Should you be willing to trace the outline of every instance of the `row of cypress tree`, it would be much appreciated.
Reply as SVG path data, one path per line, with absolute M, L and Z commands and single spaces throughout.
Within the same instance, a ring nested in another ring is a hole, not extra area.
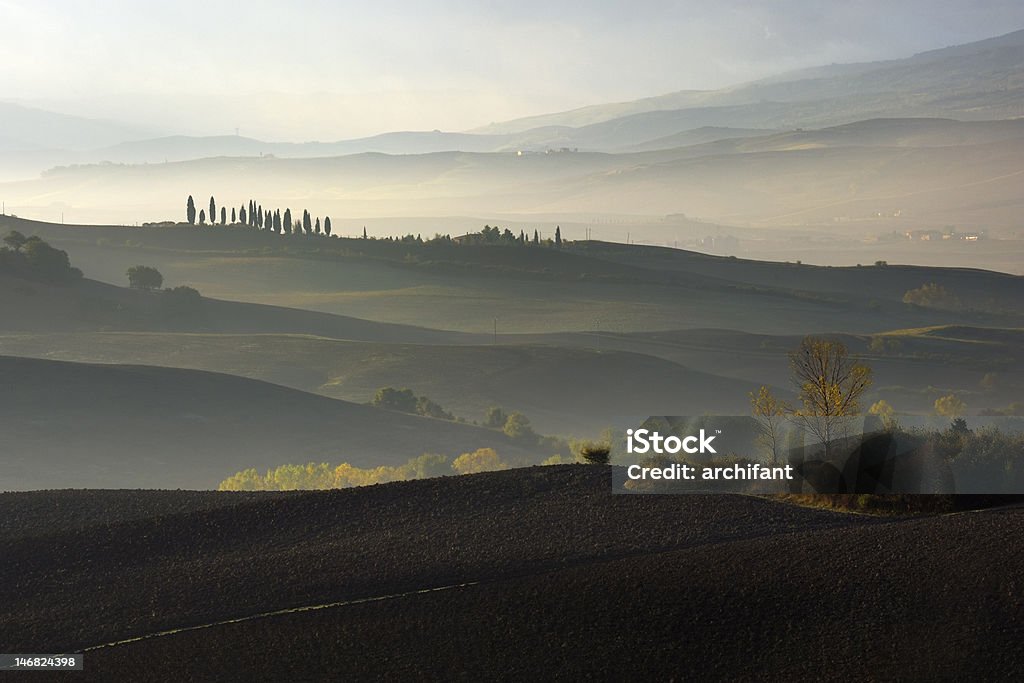
M 320 217 L 313 218 L 308 210 L 303 210 L 302 219 L 293 220 L 290 208 L 286 208 L 282 215 L 280 209 L 266 210 L 254 200 L 249 200 L 247 205 L 243 205 L 238 208 L 232 207 L 230 211 L 230 222 L 226 206 L 220 208 L 220 225 L 248 225 L 254 228 L 280 234 L 323 234 L 329 237 L 332 233 L 331 217 L 325 217 L 322 224 Z M 186 217 L 189 224 L 206 225 L 209 215 L 209 225 L 217 225 L 217 203 L 212 195 L 209 201 L 209 214 L 201 208 L 197 214 L 194 198 L 189 194 L 186 207 Z

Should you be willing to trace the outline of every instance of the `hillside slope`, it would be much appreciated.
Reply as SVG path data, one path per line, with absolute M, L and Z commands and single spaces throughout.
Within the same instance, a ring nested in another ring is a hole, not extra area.
M 1024 65 L 1024 31 L 1016 31 L 999 37 L 924 52 L 906 58 L 875 62 L 832 65 L 799 70 L 717 91 L 683 91 L 627 102 L 595 105 L 574 110 L 490 124 L 474 132 L 503 135 L 543 126 L 584 126 L 647 112 L 691 109 L 736 107 L 745 113 L 746 119 L 766 128 L 781 104 L 800 104 L 783 108 L 787 125 L 832 125 L 870 116 L 950 116 L 954 118 L 989 119 L 1018 115 L 1022 94 L 1017 76 Z M 738 125 L 728 118 L 720 118 L 720 125 Z
M 255 303 L 227 301 L 204 297 L 198 306 L 184 310 L 166 306 L 161 293 L 135 290 L 86 279 L 69 285 L 59 285 L 27 280 L 0 273 L 0 332 L 81 332 L 111 330 L 196 331 L 220 333 L 271 333 L 306 334 L 336 338 L 386 342 L 451 343 L 476 341 L 478 337 L 420 327 L 376 322 L 340 315 Z
M 239 504 L 165 514 L 155 498 L 152 516 L 82 520 L 75 530 L 42 531 L 9 539 L 0 561 L 0 640 L 20 650 L 86 651 L 87 679 L 121 675 L 144 681 L 194 676 L 238 681 L 251 669 L 279 678 L 308 679 L 339 671 L 360 678 L 475 678 L 571 677 L 626 678 L 678 675 L 734 680 L 847 679 L 865 674 L 883 678 L 1006 677 L 1020 666 L 1022 560 L 1014 542 L 1024 508 L 942 516 L 883 519 L 804 509 L 744 496 L 613 496 L 606 467 L 563 466 L 393 484 L 360 489 L 252 499 Z M 0 508 L 81 506 L 82 496 L 61 491 L 20 494 L 13 507 L 0 495 Z M 112 597 L 110 581 L 130 570 L 132 578 Z M 150 492 L 128 492 L 142 510 L 150 506 Z M 320 605 L 315 611 L 276 612 Z
M 1 331 L 113 330 L 202 331 L 294 333 L 374 341 L 463 344 L 492 341 L 496 317 L 499 335 L 604 329 L 626 332 L 691 328 L 734 328 L 741 320 L 744 331 L 775 334 L 834 330 L 864 332 L 955 323 L 1009 327 L 1019 325 L 1024 278 L 980 270 L 905 266 L 832 268 L 711 256 L 674 249 L 575 241 L 566 248 L 507 248 L 436 243 L 419 245 L 381 240 L 294 238 L 228 228 L 148 227 L 144 228 L 67 226 L 13 220 L 5 223 L 37 233 L 66 250 L 88 276 L 123 283 L 125 268 L 139 262 L 159 268 L 169 284 L 190 284 L 207 296 L 308 309 L 347 316 L 343 319 L 266 307 L 210 302 L 210 315 L 170 321 L 134 313 L 144 293 L 112 288 L 86 292 L 48 291 L 45 296 L 27 296 L 22 287 L 0 289 Z M 904 293 L 931 282 L 940 283 L 963 301 L 960 311 L 905 306 Z M 353 317 L 414 327 L 382 327 Z
M 258 499 L 239 505 L 118 521 L 115 517 L 74 531 L 52 530 L 10 540 L 0 560 L 0 640 L 13 648 L 43 642 L 58 649 L 86 647 L 162 629 L 314 603 L 374 596 L 466 581 L 489 580 L 585 562 L 806 530 L 878 524 L 871 518 L 814 511 L 740 497 L 612 495 L 608 468 L 583 466 L 553 466 Z M 56 574 L 65 577 L 56 589 L 81 596 L 76 601 L 39 603 L 31 587 L 49 584 Z M 125 562 L 133 563 L 135 579 L 115 598 L 106 587 L 107 577 L 121 572 Z M 59 505 L 64 492 L 45 491 L 18 496 Z M 149 507 L 149 492 L 136 491 L 137 506 Z M 111 610 L 129 610 L 116 620 Z
M 453 456 L 487 446 L 495 447 L 506 460 L 535 459 L 538 455 L 517 447 L 499 432 L 462 424 L 398 413 L 313 395 L 262 382 L 217 373 L 139 366 L 92 365 L 0 356 L 0 433 L 5 434 L 0 449 L 0 490 L 84 487 L 215 488 L 221 480 L 245 468 L 265 469 L 286 463 L 347 462 L 357 466 L 396 465 L 429 451 Z
M 344 341 L 310 336 L 117 333 L 54 335 L 0 335 L 0 354 L 85 362 L 155 365 L 221 372 L 273 382 L 304 391 L 362 403 L 370 401 L 381 386 L 406 387 L 443 405 L 447 410 L 470 420 L 483 420 L 490 405 L 526 413 L 534 428 L 545 434 L 594 434 L 632 415 L 643 417 L 654 414 L 746 413 L 755 384 L 695 370 L 648 355 L 592 348 L 597 339 L 576 339 L 576 348 L 532 345 L 418 345 Z

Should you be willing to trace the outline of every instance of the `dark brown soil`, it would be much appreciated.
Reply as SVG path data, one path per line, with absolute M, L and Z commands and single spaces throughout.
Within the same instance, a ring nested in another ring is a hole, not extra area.
M 941 516 L 883 519 L 815 510 L 743 496 L 612 496 L 607 468 L 562 466 L 285 496 L 257 496 L 218 507 L 183 493 L 184 512 L 168 515 L 162 492 L 97 492 L 90 495 L 120 497 L 121 522 L 108 515 L 58 516 L 75 527 L 10 537 L 0 558 L 0 651 L 77 651 L 104 643 L 282 609 L 409 592 L 469 582 L 465 587 L 221 625 L 88 651 L 85 678 L 100 680 L 224 680 L 261 678 L 283 680 L 563 678 L 783 680 L 1002 677 L 1024 665 L 1018 644 L 1024 637 L 1024 556 L 1018 551 L 1024 508 L 1005 508 Z M 85 493 L 68 493 L 70 503 L 83 504 Z M 14 507 L 0 495 L 0 511 Z M 155 517 L 139 514 L 151 504 Z M 140 501 L 125 507 L 125 495 Z

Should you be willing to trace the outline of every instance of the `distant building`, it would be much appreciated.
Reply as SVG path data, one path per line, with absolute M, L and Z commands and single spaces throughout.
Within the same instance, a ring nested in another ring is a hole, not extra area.
M 730 252 L 737 251 L 739 247 L 739 240 L 735 237 L 731 235 L 720 235 L 716 236 L 708 236 L 697 240 L 696 244 L 699 249 L 715 252 Z

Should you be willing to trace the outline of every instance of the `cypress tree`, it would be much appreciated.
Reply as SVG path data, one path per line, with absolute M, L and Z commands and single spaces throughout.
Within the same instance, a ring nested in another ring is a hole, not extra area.
M 231 214 L 231 223 L 234 224 L 236 223 L 236 210 L 233 206 Z
M 286 208 L 283 219 L 284 233 L 287 234 L 292 234 L 292 219 L 291 215 L 290 208 Z
M 327 236 L 331 236 L 332 230 L 332 225 L 329 216 L 324 218 L 324 231 Z
M 533 240 L 533 244 L 538 246 L 540 241 L 539 237 L 539 233 L 537 229 L 536 228 L 534 233 Z
M 315 221 L 315 223 L 314 230 L 317 235 L 321 234 L 321 226 L 320 219 L 318 216 Z
M 562 240 L 560 230 L 560 226 L 556 226 L 556 230 L 554 243 L 556 247 L 562 247 Z
M 204 210 L 200 210 L 199 215 L 199 224 L 201 225 L 205 225 L 206 219 L 205 212 Z
M 215 201 L 213 196 L 211 196 L 209 204 L 209 216 L 211 225 L 215 224 L 216 220 L 216 206 Z
M 193 198 L 190 194 L 187 200 L 187 211 L 186 209 L 188 223 L 194 225 L 196 220 L 196 210 Z
M 246 209 L 244 206 L 240 208 L 239 215 L 239 223 L 243 224 L 247 224 L 247 216 Z

